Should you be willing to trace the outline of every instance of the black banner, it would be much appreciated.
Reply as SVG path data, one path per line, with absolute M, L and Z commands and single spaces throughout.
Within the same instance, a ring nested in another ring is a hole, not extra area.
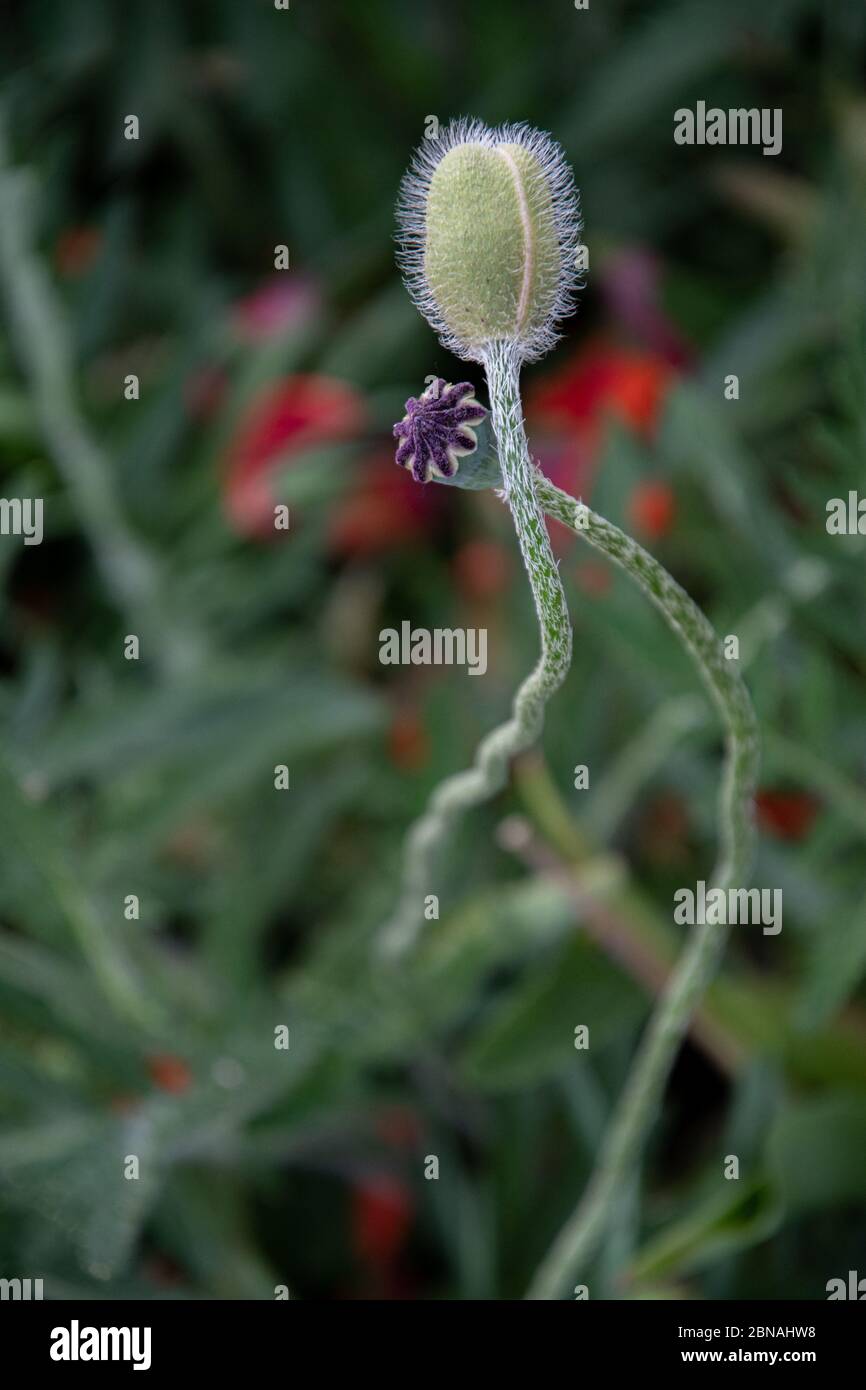
M 5 1363 L 56 1376 L 91 1375 L 105 1368 L 157 1375 L 180 1371 L 228 1374 L 248 1372 L 251 1365 L 298 1367 L 298 1353 L 305 1353 L 322 1366 L 348 1359 L 383 1364 L 393 1350 L 395 1373 L 411 1375 L 451 1364 L 458 1336 L 465 1345 L 469 1308 L 455 1304 L 429 1303 L 414 1311 L 380 1303 L 194 1303 L 182 1302 L 112 1303 L 6 1302 L 0 1310 Z M 472 1304 L 471 1317 L 480 1315 L 484 1360 L 495 1364 L 500 1347 L 512 1369 L 517 1356 L 536 1369 L 554 1353 L 567 1353 L 577 1370 L 583 1364 L 645 1373 L 711 1365 L 806 1366 L 825 1376 L 848 1365 L 863 1339 L 863 1311 L 833 1303 L 703 1303 L 699 1305 L 638 1302 L 581 1302 L 545 1309 L 533 1304 L 510 1305 L 507 1322 L 499 1324 L 494 1305 Z M 406 1361 L 400 1338 L 408 1332 L 424 1339 L 418 1346 L 419 1361 Z M 552 1346 L 549 1338 L 568 1339 L 568 1346 Z

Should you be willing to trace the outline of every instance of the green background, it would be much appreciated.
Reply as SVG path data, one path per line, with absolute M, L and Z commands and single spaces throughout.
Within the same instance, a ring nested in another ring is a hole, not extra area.
M 784 931 L 737 928 L 723 970 L 677 1063 L 639 1180 L 625 1192 L 588 1281 L 592 1298 L 824 1298 L 827 1280 L 866 1270 L 866 728 L 863 539 L 826 534 L 825 502 L 862 486 L 866 444 L 866 10 L 855 0 L 661 0 L 657 3 L 361 3 L 100 3 L 12 3 L 2 82 L 4 329 L 0 358 L 0 493 L 46 499 L 43 545 L 0 537 L 0 1276 L 45 1278 L 47 1297 L 272 1298 L 277 1284 L 298 1298 L 517 1298 L 580 1195 L 652 1000 L 634 953 L 662 974 L 678 949 L 672 893 L 711 871 L 720 731 L 675 643 L 641 595 L 559 538 L 576 639 L 573 670 L 549 712 L 542 755 L 522 761 L 506 794 L 466 820 L 441 870 L 441 914 L 410 966 L 388 973 L 373 946 L 398 891 L 401 836 L 439 778 L 465 765 L 536 656 L 537 635 L 506 512 L 491 494 L 417 487 L 390 463 L 390 428 L 428 373 L 483 383 L 445 354 L 410 304 L 393 265 L 393 201 L 428 115 L 527 121 L 555 134 L 576 171 L 591 262 L 586 290 L 554 356 L 529 371 L 527 401 L 570 362 L 598 361 L 613 346 L 667 362 L 651 330 L 617 308 L 623 263 L 651 253 L 658 275 L 654 320 L 688 343 L 648 431 L 595 409 L 591 505 L 629 529 L 636 490 L 650 479 L 675 500 L 675 521 L 647 543 L 725 633 L 735 632 L 762 728 L 764 814 L 755 885 L 784 890 Z M 244 534 L 227 508 L 226 460 L 263 386 L 281 382 L 291 403 L 300 374 L 349 383 L 364 421 L 344 438 L 277 450 L 269 485 L 293 516 L 284 541 Z M 459 670 L 380 667 L 377 632 L 406 620 L 423 627 L 487 626 L 492 662 L 483 680 Z M 674 110 L 696 104 L 783 109 L 784 151 L 674 145 Z M 274 282 L 273 247 L 284 242 L 306 296 L 273 336 L 239 329 L 238 303 Z M 517 856 L 498 832 L 510 814 L 532 823 L 531 852 Z M 37 321 L 14 326 L 15 288 L 38 297 Z M 128 372 L 141 376 L 140 401 L 122 399 Z M 590 766 L 590 790 L 573 790 L 575 764 Z M 140 661 L 123 659 L 127 634 L 141 636 Z M 740 400 L 723 399 L 725 374 L 739 375 Z M 291 790 L 274 790 L 275 765 L 290 767 Z M 122 138 L 126 114 L 139 115 L 140 140 Z M 577 1025 L 590 1025 L 590 1051 L 573 1048 Z M 126 895 L 139 895 L 140 921 L 124 918 Z M 139 1157 L 139 1180 L 123 1179 L 125 1156 Z M 723 1178 L 728 1154 L 740 1159 L 739 1181 Z

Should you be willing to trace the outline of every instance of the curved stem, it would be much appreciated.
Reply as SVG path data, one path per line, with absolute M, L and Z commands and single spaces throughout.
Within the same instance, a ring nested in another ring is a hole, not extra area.
M 580 535 L 630 575 L 653 602 L 690 653 L 726 728 L 726 761 L 719 804 L 720 846 L 712 883 L 719 888 L 743 884 L 750 871 L 754 849 L 752 799 L 756 783 L 759 752 L 757 726 L 751 702 L 734 664 L 726 660 L 718 637 L 699 608 L 656 560 L 624 533 L 536 473 L 536 496 L 546 512 Z M 643 1144 L 689 1020 L 717 965 L 725 944 L 726 928 L 712 923 L 696 926 L 654 1010 L 583 1198 L 539 1267 L 527 1296 L 531 1299 L 556 1299 L 591 1257 L 609 1221 L 615 1200 L 638 1162 Z
M 390 954 L 397 954 L 411 946 L 421 926 L 425 896 L 431 893 L 436 859 L 454 824 L 466 810 L 490 798 L 505 785 L 510 759 L 533 744 L 542 730 L 545 703 L 561 684 L 569 668 L 571 656 L 571 625 L 556 562 L 553 556 L 543 514 L 535 493 L 534 472 L 525 435 L 519 388 L 520 357 L 507 341 L 490 343 L 484 361 L 488 382 L 492 423 L 504 482 L 504 494 L 513 516 L 521 553 L 529 578 L 540 629 L 542 648 L 538 664 L 516 692 L 510 719 L 485 737 L 479 746 L 472 768 L 443 780 L 432 796 L 426 811 L 410 830 L 406 844 L 403 888 L 398 910 L 383 932 L 383 948 Z

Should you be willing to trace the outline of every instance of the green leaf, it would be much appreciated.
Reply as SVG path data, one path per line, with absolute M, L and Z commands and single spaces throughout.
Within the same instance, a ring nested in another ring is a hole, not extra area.
M 782 1222 L 783 1207 L 772 1187 L 765 1182 L 757 1181 L 744 1187 L 737 1181 L 727 1181 L 720 1177 L 723 1190 L 714 1194 L 684 1219 L 670 1226 L 659 1236 L 651 1240 L 636 1256 L 629 1273 L 636 1282 L 684 1274 L 698 1270 L 738 1251 L 749 1248 L 772 1235 Z
M 866 1170 L 866 1094 L 862 1091 L 838 1092 L 802 1101 L 784 1110 L 771 1129 L 767 1145 L 768 1160 L 785 1201 L 796 1210 L 816 1210 L 862 1200 L 863 1175 Z
M 437 483 L 469 490 L 478 490 L 502 487 L 502 478 L 499 462 L 488 425 L 485 421 L 476 430 L 478 441 L 477 449 L 473 453 L 460 458 L 456 474 L 449 478 L 444 478 L 433 475 L 432 480 Z
M 587 1053 L 575 1050 L 575 1027 L 586 1024 L 592 1051 L 634 1025 L 644 1011 L 642 992 L 587 942 L 580 938 L 569 941 L 543 969 L 540 965 L 528 980 L 522 981 L 489 1011 L 488 1015 L 462 1056 L 461 1071 L 468 1082 L 495 1090 L 532 1084 L 570 1066 L 580 1066 Z
M 815 933 L 810 954 L 810 969 L 806 972 L 795 1018 L 807 1030 L 827 1022 L 848 1001 L 866 972 L 866 901 L 852 910 L 842 909 L 837 917 Z

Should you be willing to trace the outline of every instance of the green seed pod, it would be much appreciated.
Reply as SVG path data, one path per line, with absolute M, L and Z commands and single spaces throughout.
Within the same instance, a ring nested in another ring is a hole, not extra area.
M 425 139 L 403 184 L 398 209 L 402 265 L 411 296 L 448 348 L 463 358 L 482 361 L 490 342 L 503 341 L 512 344 L 520 361 L 541 357 L 556 340 L 555 322 L 573 309 L 578 280 L 575 260 L 580 228 L 577 199 L 570 170 L 559 147 L 549 137 L 524 126 L 506 126 L 493 131 L 477 122 L 453 122 L 436 141 Z

